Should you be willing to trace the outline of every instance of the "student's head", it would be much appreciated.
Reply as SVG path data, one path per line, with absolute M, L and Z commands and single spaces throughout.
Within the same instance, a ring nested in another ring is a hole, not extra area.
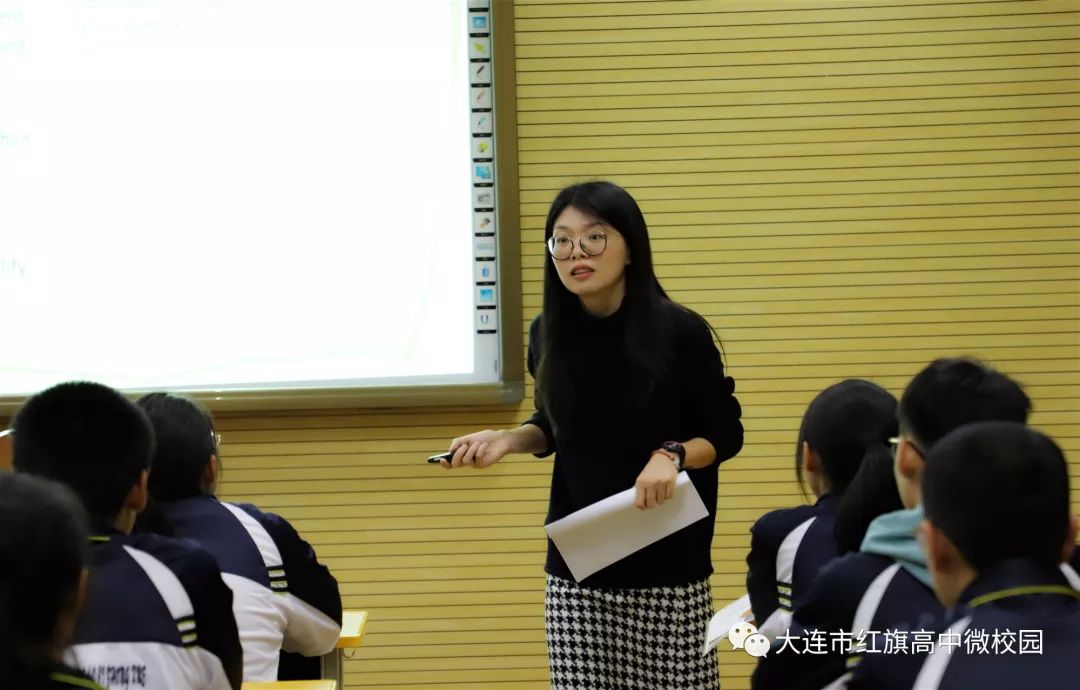
M 933 362 L 914 377 L 903 393 L 898 407 L 899 427 L 899 440 L 895 453 L 894 473 L 901 498 L 907 508 L 914 508 L 921 500 L 921 478 L 927 455 L 935 444 L 950 432 L 966 424 L 984 421 L 1005 421 L 1026 423 L 1032 404 L 1018 383 L 988 366 L 972 358 L 943 358 Z
M 166 393 L 151 393 L 140 398 L 136 403 L 147 415 L 153 427 L 156 440 L 156 449 L 153 459 L 153 470 L 149 482 L 150 495 L 156 500 L 171 501 L 203 494 L 213 495 L 216 491 L 219 468 L 217 437 L 212 416 L 203 405 L 187 397 Z
M 21 474 L 0 474 L 0 632 L 0 687 L 10 690 L 44 687 L 40 682 L 70 641 L 85 591 L 88 536 L 85 516 L 77 499 L 63 486 L 45 479 Z
M 921 531 L 935 591 L 944 605 L 953 606 L 962 592 L 977 574 L 1004 561 L 1020 558 L 1053 567 L 1070 557 L 1076 533 L 1076 519 L 1069 514 L 1070 496 L 1067 462 L 1058 446 L 1046 436 L 1017 422 L 985 422 L 963 426 L 933 446 L 923 476 L 923 499 L 925 518 Z
M 117 391 L 97 383 L 74 382 L 60 384 L 31 397 L 14 417 L 13 463 L 16 471 L 50 478 L 69 486 L 79 498 L 97 528 L 113 526 L 123 531 L 131 531 L 137 513 L 145 507 L 147 496 L 146 487 L 154 444 L 153 431 L 144 413 Z
M 896 399 L 888 391 L 868 381 L 857 379 L 849 379 L 830 386 L 816 396 L 806 410 L 800 428 L 795 469 L 801 481 L 804 477 L 814 495 L 819 497 L 827 493 L 844 494 L 865 459 L 874 455 L 888 457 L 888 440 L 896 434 Z
M 621 187 L 607 181 L 593 181 L 570 186 L 559 192 L 549 209 L 545 229 L 545 241 L 548 254 L 545 271 L 545 310 L 585 308 L 600 315 L 618 308 L 624 299 L 633 300 L 643 293 L 654 294 L 659 288 L 654 272 L 647 228 L 643 214 L 633 197 Z

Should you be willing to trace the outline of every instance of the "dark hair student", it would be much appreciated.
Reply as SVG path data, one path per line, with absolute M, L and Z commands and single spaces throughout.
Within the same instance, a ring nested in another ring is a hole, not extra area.
M 715 519 L 718 463 L 733 456 L 742 448 L 741 410 L 707 320 L 669 299 L 655 275 L 646 223 L 638 204 L 627 191 L 607 181 L 574 184 L 558 193 L 548 213 L 545 230 L 544 308 L 529 328 L 528 366 L 536 381 L 535 414 L 518 429 L 476 432 L 452 440 L 453 459 L 443 466 L 487 468 L 510 453 L 554 454 L 548 523 L 623 490 L 634 489 L 638 509 L 653 509 L 673 496 L 679 472 L 685 470 L 711 515 L 577 582 L 554 544 L 548 541 L 546 615 L 552 688 L 578 687 L 583 673 L 606 687 L 715 688 L 719 680 L 714 655 L 700 655 L 701 635 L 712 613 L 708 578 L 712 571 L 710 551 Z M 639 640 L 643 651 L 626 659 L 623 638 Z M 638 616 L 639 606 L 654 611 L 656 616 Z
M 248 504 L 232 504 L 216 498 L 220 468 L 219 441 L 212 414 L 200 402 L 182 395 L 156 391 L 140 398 L 136 404 L 147 413 L 158 441 L 149 486 L 156 520 L 144 526 L 150 531 L 164 530 L 166 534 L 194 542 L 214 556 L 233 595 L 233 609 L 243 650 L 244 681 L 267 682 L 279 679 L 282 648 L 312 658 L 332 651 L 340 635 L 342 616 L 341 600 L 337 581 L 286 519 Z
M 1017 422 L 985 422 L 964 426 L 947 436 L 936 446 L 924 472 L 922 486 L 925 517 L 953 547 L 953 561 L 943 557 L 942 563 L 969 576 L 1010 560 L 1026 560 L 1046 566 L 1052 571 L 1070 556 L 1075 533 L 1075 519 L 1070 512 L 1070 484 L 1067 462 L 1059 446 L 1044 434 Z M 936 589 L 946 605 L 953 605 L 959 592 L 948 587 L 964 580 L 933 572 L 938 563 L 930 563 Z
M 898 433 L 894 446 L 893 479 L 904 508 L 877 515 L 868 526 L 858 551 L 841 556 L 820 573 L 793 613 L 792 629 L 817 630 L 825 635 L 862 630 L 919 630 L 941 614 L 942 608 L 931 588 L 931 578 L 925 555 L 915 535 L 923 516 L 921 483 L 928 456 L 946 434 L 965 425 L 985 421 L 1006 421 L 1025 424 L 1032 404 L 1020 385 L 1004 374 L 976 360 L 962 357 L 936 359 L 915 375 L 905 389 L 897 407 Z M 809 687 L 820 688 L 850 674 L 864 658 L 852 649 L 834 645 L 823 654 L 801 655 L 770 655 L 760 660 L 752 682 L 757 689 Z
M 239 690 L 243 660 L 232 607 L 232 596 L 213 557 L 190 542 L 147 534 L 131 534 L 138 514 L 146 507 L 148 475 L 155 446 L 153 430 L 144 412 L 115 389 L 89 381 L 58 384 L 31 397 L 13 418 L 15 472 L 47 477 L 71 488 L 89 513 L 91 535 L 86 603 L 64 658 L 99 682 L 109 683 L 110 668 L 144 667 L 146 687 L 168 687 L 172 689 Z
M 856 667 L 848 688 L 895 690 L 914 687 L 947 690 L 1032 687 L 1049 690 L 1075 689 L 1080 668 L 1080 593 L 1071 585 L 1060 565 L 1073 551 L 1078 519 L 1070 513 L 1069 466 L 1060 448 L 1051 438 L 1018 422 L 992 421 L 964 425 L 935 442 L 924 466 L 921 490 L 925 518 L 918 527 L 935 595 L 948 612 L 925 629 L 936 639 L 965 639 L 984 631 L 1016 631 L 1028 641 L 1026 654 L 1001 653 L 994 639 L 990 655 L 971 644 L 926 650 L 906 655 L 870 654 Z
M 747 586 L 755 619 L 760 626 L 778 608 L 790 611 L 822 567 L 840 553 L 834 533 L 838 513 L 846 503 L 861 506 L 861 496 L 850 496 L 849 488 L 867 463 L 885 463 L 891 468 L 889 440 L 897 431 L 895 397 L 880 386 L 865 380 L 851 379 L 830 386 L 817 395 L 807 408 L 799 430 L 796 457 L 796 472 L 801 484 L 805 481 L 817 499 L 815 504 L 773 511 L 760 518 L 752 529 L 751 549 L 747 558 L 748 568 Z M 890 474 L 895 507 L 899 508 L 899 500 Z
M 0 686 L 6 690 L 42 690 L 46 688 L 98 688 L 88 678 L 62 664 L 62 653 L 71 638 L 84 595 L 88 529 L 85 514 L 76 497 L 61 485 L 44 479 L 22 475 L 0 474 L 0 639 Z
M 154 445 L 153 432 L 147 419 L 133 404 L 116 391 L 95 383 L 72 382 L 60 384 L 30 398 L 13 419 L 14 430 L 13 455 L 15 471 L 45 476 L 62 482 L 75 491 L 88 513 L 94 527 L 111 525 L 124 508 L 133 488 L 149 471 Z M 133 522 L 135 510 L 129 516 Z
M 194 399 L 162 392 L 143 395 L 137 403 L 151 421 L 157 442 L 154 460 L 154 470 L 149 479 L 149 490 L 152 497 L 160 501 L 171 501 L 214 492 L 220 464 L 218 438 L 211 413 L 200 403 Z M 207 467 L 213 455 L 215 468 L 211 472 Z

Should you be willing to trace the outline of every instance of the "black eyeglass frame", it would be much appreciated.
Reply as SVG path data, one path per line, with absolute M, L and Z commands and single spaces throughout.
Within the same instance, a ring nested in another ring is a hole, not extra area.
M 570 241 L 569 250 L 564 257 L 556 254 L 555 242 L 556 238 L 554 235 L 548 238 L 545 244 L 550 256 L 556 260 L 561 261 L 570 259 L 573 254 L 573 248 L 575 243 L 587 257 L 596 257 L 602 255 L 608 245 L 608 232 L 602 232 L 598 233 L 603 237 L 603 242 L 599 252 L 591 252 L 585 248 L 584 241 L 585 237 L 573 238 L 568 238 Z
M 926 459 L 926 453 L 913 441 L 908 437 L 902 437 L 899 436 L 888 439 L 891 453 L 895 458 L 897 452 L 900 440 L 903 439 L 917 453 L 923 458 Z

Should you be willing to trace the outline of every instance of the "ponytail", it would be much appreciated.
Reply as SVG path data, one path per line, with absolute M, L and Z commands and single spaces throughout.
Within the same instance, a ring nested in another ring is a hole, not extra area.
M 838 510 L 834 528 L 834 536 L 839 554 L 858 551 L 871 522 L 880 515 L 902 509 L 903 505 L 898 490 L 893 470 L 893 458 L 886 441 L 872 444 L 867 448 L 856 473 L 843 495 Z

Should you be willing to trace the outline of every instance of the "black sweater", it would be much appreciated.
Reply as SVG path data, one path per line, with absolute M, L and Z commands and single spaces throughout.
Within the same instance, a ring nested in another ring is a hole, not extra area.
M 588 422 L 570 438 L 556 432 L 538 397 L 534 415 L 526 422 L 543 429 L 549 445 L 539 458 L 555 452 L 547 523 L 551 522 L 613 494 L 631 488 L 654 452 L 666 440 L 686 441 L 698 437 L 709 440 L 717 452 L 717 461 L 708 467 L 687 471 L 709 512 L 709 516 L 584 579 L 580 584 L 588 587 L 625 588 L 672 586 L 705 579 L 712 573 L 711 544 L 714 530 L 719 463 L 737 454 L 743 443 L 740 405 L 734 396 L 734 379 L 725 376 L 722 361 L 706 322 L 698 315 L 670 302 L 666 305 L 670 343 L 666 375 L 643 401 L 627 375 L 624 314 L 620 311 L 606 318 L 582 317 L 576 329 L 577 351 L 588 353 L 588 376 L 576 379 L 577 410 L 587 410 Z M 565 579 L 574 579 L 554 544 L 548 539 L 546 572 Z M 541 357 L 538 316 L 529 329 L 528 368 L 534 376 Z

